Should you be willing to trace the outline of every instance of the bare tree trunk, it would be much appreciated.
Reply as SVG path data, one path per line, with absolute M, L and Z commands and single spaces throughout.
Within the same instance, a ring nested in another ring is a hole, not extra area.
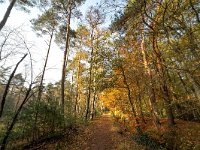
M 48 44 L 48 48 L 46 56 L 45 63 L 43 69 L 41 78 L 39 88 L 38 97 L 39 102 L 40 100 L 42 95 L 43 87 L 43 82 L 45 73 L 48 60 L 49 54 L 51 47 L 51 45 L 53 37 L 54 30 L 52 30 L 50 37 L 49 43 Z
M 7 84 L 6 85 L 5 90 L 3 94 L 3 96 L 1 102 L 0 117 L 1 119 L 3 111 L 3 110 L 7 95 L 8 94 L 11 81 L 14 76 L 15 73 L 20 63 L 24 60 L 27 55 L 28 54 L 25 54 L 16 65 L 13 71 L 10 76 Z
M 66 59 L 68 51 L 69 46 L 70 26 L 71 16 L 72 10 L 71 1 L 69 1 L 69 14 L 67 22 L 68 22 L 67 26 L 66 37 L 65 49 L 64 53 L 63 64 L 62 71 L 61 86 L 61 103 L 60 101 L 62 113 L 64 114 L 64 107 L 65 91 L 65 85 L 66 69 L 67 63 Z
M 5 13 L 3 18 L 1 22 L 0 23 L 0 32 L 4 26 L 5 25 L 10 14 L 13 7 L 16 2 L 16 0 L 12 0 L 9 5 L 6 11 L 6 13 Z
M 21 104 L 13 118 L 13 119 L 7 130 L 3 139 L 2 142 L 0 149 L 3 150 L 6 148 L 6 144 L 9 136 L 17 120 L 18 116 L 22 109 L 24 105 L 28 100 L 30 97 L 31 96 L 29 96 L 32 89 L 32 82 L 29 86 L 29 87 L 23 100 L 22 104 Z
M 92 29 L 91 38 L 91 54 L 90 58 L 91 56 L 90 61 L 89 76 L 88 91 L 87 103 L 86 101 L 87 105 L 86 103 L 86 111 L 85 120 L 87 121 L 89 113 L 90 113 L 90 104 L 91 92 L 92 78 L 93 63 L 93 59 L 94 49 L 93 44 L 94 36 L 93 32 L 94 34 L 94 29 Z

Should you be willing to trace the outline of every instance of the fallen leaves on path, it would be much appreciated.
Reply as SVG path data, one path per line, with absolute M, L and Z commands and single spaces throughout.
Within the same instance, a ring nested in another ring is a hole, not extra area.
M 144 149 L 143 147 L 134 142 L 131 138 L 131 136 L 121 130 L 114 122 L 113 118 L 109 115 L 102 115 L 101 117 L 97 117 L 86 126 L 80 126 L 77 130 L 77 134 L 69 136 L 68 138 L 64 138 L 55 142 L 51 142 L 39 145 L 34 148 L 30 150 L 36 149 L 45 150 L 43 149 L 50 150 L 140 150 Z
M 83 133 L 79 135 L 76 142 L 71 145 L 70 149 L 77 150 L 142 150 L 143 148 L 134 142 L 131 138 L 131 137 L 122 132 L 121 131 L 116 125 L 115 127 L 113 120 L 110 115 L 104 115 L 98 118 L 97 118 L 90 123 L 86 128 Z

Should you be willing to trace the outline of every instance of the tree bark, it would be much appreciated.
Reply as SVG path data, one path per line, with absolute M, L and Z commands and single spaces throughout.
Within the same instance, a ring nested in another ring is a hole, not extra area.
M 61 106 L 61 110 L 64 115 L 64 107 L 65 91 L 65 85 L 66 69 L 67 63 L 66 59 L 68 51 L 69 46 L 70 26 L 71 16 L 72 10 L 71 1 L 69 1 L 69 14 L 67 22 L 68 22 L 67 26 L 66 37 L 65 49 L 64 53 L 63 64 L 62 70 L 61 85 L 61 103 L 60 101 Z
M 1 22 L 0 23 L 0 32 L 2 29 L 5 25 L 10 14 L 13 7 L 16 2 L 16 0 L 12 0 L 9 5 L 6 11 L 6 13 L 5 13 L 3 18 Z

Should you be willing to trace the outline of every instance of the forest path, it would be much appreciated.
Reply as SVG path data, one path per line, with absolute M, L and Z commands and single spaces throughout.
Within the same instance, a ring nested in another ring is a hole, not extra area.
M 29 149 L 27 150 L 143 150 L 144 148 L 136 143 L 131 139 L 131 135 L 127 132 L 123 132 L 115 122 L 111 115 L 107 114 L 105 114 L 101 116 L 96 118 L 92 121 L 86 126 L 84 125 L 78 129 L 76 135 L 72 132 L 70 136 L 68 138 L 64 138 L 50 142 L 46 142 L 42 143 L 43 144 L 36 145 Z
M 94 119 L 86 128 L 83 133 L 77 140 L 74 144 L 72 144 L 70 149 L 83 150 L 138 150 L 136 149 L 140 150 L 143 148 L 142 147 L 138 145 L 131 139 L 129 135 L 124 134 L 114 123 L 114 121 L 112 117 L 108 114 L 106 114 Z M 76 146 L 73 145 L 75 144 Z

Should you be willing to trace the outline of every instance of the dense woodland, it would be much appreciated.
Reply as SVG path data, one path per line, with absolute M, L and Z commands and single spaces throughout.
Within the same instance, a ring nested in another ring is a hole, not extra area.
M 155 143 L 152 139 L 161 144 L 163 149 L 200 149 L 199 137 L 195 137 L 200 130 L 200 36 L 200 4 L 198 0 L 120 0 L 102 1 L 96 5 L 89 6 L 85 16 L 81 14 L 79 7 L 84 4 L 85 0 L 51 0 L 47 1 L 23 0 L 11 0 L 6 12 L 0 12 L 5 14 L 0 23 L 0 135 L 1 149 L 10 149 L 23 146 L 39 140 L 67 133 L 82 124 L 87 124 L 97 116 L 107 112 L 111 113 L 117 122 L 134 134 L 133 140 L 150 145 Z M 34 62 L 31 52 L 31 46 L 21 33 L 20 27 L 16 29 L 9 28 L 6 23 L 15 6 L 25 13 L 32 13 L 31 9 L 38 9 L 40 13 L 38 17 L 31 20 L 33 32 L 47 40 L 46 56 L 39 73 L 35 72 L 32 66 Z M 63 52 L 62 65 L 62 77 L 55 83 L 45 82 L 45 74 L 47 67 L 49 54 L 53 50 L 51 46 L 54 41 Z M 71 29 L 71 21 L 75 18 L 80 20 L 76 30 Z M 193 130 L 191 134 L 180 135 L 176 131 L 184 132 L 187 126 Z M 23 64 L 25 69 L 18 71 Z M 186 139 L 190 135 L 190 140 Z

